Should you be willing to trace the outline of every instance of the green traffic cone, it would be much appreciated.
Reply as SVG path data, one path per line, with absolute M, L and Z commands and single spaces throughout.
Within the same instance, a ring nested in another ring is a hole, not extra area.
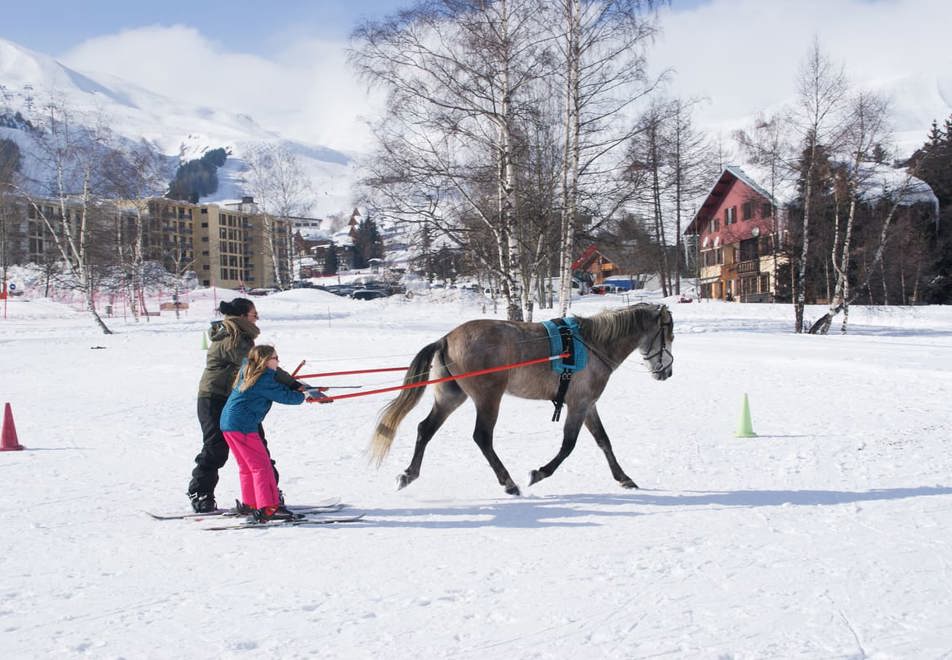
M 202 342 L 201 349 L 205 351 L 209 350 L 208 349 L 207 333 L 204 330 L 202 333 Z
M 748 395 L 745 393 L 744 395 L 741 416 L 736 434 L 736 437 L 741 438 L 748 438 L 757 437 L 757 434 L 753 432 L 748 399 Z

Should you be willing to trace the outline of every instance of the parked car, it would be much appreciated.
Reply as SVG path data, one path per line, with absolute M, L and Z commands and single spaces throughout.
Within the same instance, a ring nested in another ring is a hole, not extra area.
M 333 294 L 346 297 L 351 295 L 355 291 L 357 287 L 350 285 L 329 285 L 324 288 Z
M 391 295 L 389 291 L 383 289 L 371 288 L 361 288 L 353 291 L 349 296 L 356 300 L 370 300 L 388 297 Z

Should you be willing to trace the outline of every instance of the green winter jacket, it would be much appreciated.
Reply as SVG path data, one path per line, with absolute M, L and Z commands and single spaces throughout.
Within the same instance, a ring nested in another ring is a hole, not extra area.
M 198 391 L 198 398 L 210 398 L 227 399 L 233 387 L 235 379 L 243 361 L 253 347 L 257 328 L 248 322 L 239 323 L 232 317 L 226 317 L 225 321 L 213 321 L 209 333 L 210 342 L 206 357 L 206 367 L 201 378 Z M 283 370 L 277 369 L 275 376 L 276 381 L 295 390 L 302 385 Z M 247 330 L 242 330 L 242 325 L 246 326 Z

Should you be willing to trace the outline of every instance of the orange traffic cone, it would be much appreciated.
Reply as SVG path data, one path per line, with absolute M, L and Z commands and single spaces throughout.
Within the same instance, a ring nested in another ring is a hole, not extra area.
M 10 404 L 6 402 L 5 406 L 2 427 L 2 433 L 0 433 L 0 451 L 7 451 L 22 450 L 26 448 L 19 444 Z

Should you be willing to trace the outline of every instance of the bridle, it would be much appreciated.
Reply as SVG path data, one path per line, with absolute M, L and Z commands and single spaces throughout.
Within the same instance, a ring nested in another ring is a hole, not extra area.
M 669 316 L 667 321 L 660 320 L 663 318 L 664 309 L 659 314 L 659 327 L 657 332 L 652 339 L 651 344 L 653 346 L 660 336 L 660 345 L 657 350 L 647 355 L 643 355 L 643 359 L 649 363 L 656 358 L 660 357 L 658 367 L 652 369 L 651 374 L 658 374 L 663 372 L 672 366 L 674 359 L 666 340 L 666 330 L 670 328 L 673 333 L 673 319 Z M 668 359 L 665 365 L 665 355 Z

